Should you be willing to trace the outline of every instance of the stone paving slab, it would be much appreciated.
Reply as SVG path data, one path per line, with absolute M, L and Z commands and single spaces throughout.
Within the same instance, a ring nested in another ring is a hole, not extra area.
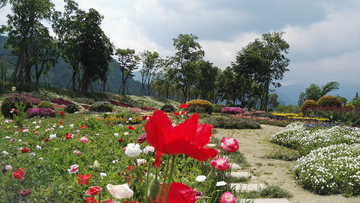
M 210 143 L 206 145 L 209 147 L 216 147 L 218 145 L 214 144 L 210 144 Z
M 231 168 L 231 169 L 240 170 L 241 168 L 241 166 L 235 163 L 231 163 L 229 164 Z
M 247 179 L 251 176 L 249 172 L 232 172 L 231 171 L 230 176 L 234 177 L 243 178 L 247 178 Z
M 240 198 L 239 203 L 248 203 L 246 202 L 255 203 L 291 203 L 290 201 L 284 198 L 279 198 L 281 199 L 241 199 Z
M 245 192 L 255 191 L 259 191 L 266 188 L 267 186 L 264 184 L 247 184 L 235 183 L 231 183 L 230 185 L 232 189 L 234 187 L 237 192 L 242 192 L 247 191 Z

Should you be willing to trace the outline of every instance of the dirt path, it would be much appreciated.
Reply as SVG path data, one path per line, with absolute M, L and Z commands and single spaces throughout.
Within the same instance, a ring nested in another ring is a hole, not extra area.
M 218 133 L 214 135 L 220 139 L 223 137 L 234 137 L 239 141 L 240 150 L 244 155 L 250 165 L 250 167 L 241 171 L 250 172 L 253 176 L 249 183 L 265 183 L 268 185 L 278 185 L 282 188 L 290 192 L 294 197 L 288 199 L 293 203 L 360 203 L 360 197 L 356 197 L 346 198 L 340 195 L 323 196 L 314 194 L 303 189 L 295 182 L 292 171 L 293 168 L 296 163 L 295 161 L 286 161 L 264 158 L 264 156 L 279 148 L 277 145 L 273 144 L 268 141 L 271 136 L 282 129 L 281 127 L 262 125 L 262 129 L 252 130 L 245 129 L 243 130 L 239 130 L 217 129 Z

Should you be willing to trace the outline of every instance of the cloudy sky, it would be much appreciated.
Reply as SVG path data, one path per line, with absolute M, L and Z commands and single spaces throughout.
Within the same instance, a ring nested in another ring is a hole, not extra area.
M 105 33 L 111 40 L 117 48 L 131 48 L 140 53 L 145 50 L 158 51 L 162 57 L 171 56 L 175 53 L 172 40 L 180 34 L 193 34 L 199 37 L 199 42 L 206 54 L 205 59 L 222 69 L 226 68 L 235 58 L 236 52 L 257 38 L 261 38 L 261 34 L 275 31 L 282 31 L 286 32 L 283 37 L 290 45 L 288 57 L 291 61 L 289 67 L 290 71 L 285 74 L 282 85 L 300 84 L 307 85 L 314 83 L 321 86 L 330 81 L 336 81 L 342 84 L 360 84 L 360 22 L 360 1 L 356 0 L 315 0 L 303 0 L 299 1 L 281 0 L 258 0 L 252 1 L 242 0 L 116 0 L 77 0 L 80 8 L 86 10 L 93 8 L 100 12 L 104 17 L 102 27 Z M 5 8 L 0 14 L 0 24 L 4 24 L 10 8 Z M 62 11 L 64 4 L 62 0 L 53 0 L 57 10 Z

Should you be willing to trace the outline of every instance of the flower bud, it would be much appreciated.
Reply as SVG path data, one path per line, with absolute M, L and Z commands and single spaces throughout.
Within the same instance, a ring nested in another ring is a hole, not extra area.
M 153 179 L 150 184 L 150 195 L 149 195 L 152 201 L 154 201 L 158 195 L 158 194 L 160 190 L 160 183 L 158 179 Z
M 95 160 L 93 165 L 93 169 L 96 171 L 100 171 L 100 165 L 98 161 L 96 160 Z

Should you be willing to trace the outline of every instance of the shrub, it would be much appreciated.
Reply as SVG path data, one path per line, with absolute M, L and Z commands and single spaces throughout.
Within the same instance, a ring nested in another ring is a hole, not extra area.
M 213 117 L 209 118 L 207 122 L 215 128 L 235 129 L 260 129 L 260 123 L 257 121 L 249 119 L 247 119 L 228 117 L 218 116 L 220 117 Z
M 90 105 L 95 103 L 95 100 L 94 99 L 84 98 L 74 98 L 73 100 L 76 102 L 80 103 L 89 104 Z
M 7 96 L 2 103 L 1 110 L 2 114 L 7 118 L 13 118 L 13 114 L 10 113 L 11 109 L 16 108 L 16 103 L 20 103 L 25 104 L 25 107 L 24 112 L 28 112 L 26 111 L 30 108 L 32 108 L 32 106 L 28 99 L 21 94 L 13 94 Z
M 318 100 L 317 105 L 318 106 L 326 107 L 329 106 L 334 106 L 338 107 L 341 106 L 341 101 L 338 97 L 330 95 L 326 95 L 322 97 Z
M 55 100 L 51 100 L 52 103 L 55 103 L 61 105 L 68 105 L 75 104 L 71 102 L 63 99 L 64 98 L 59 98 Z
M 344 106 L 345 108 L 354 109 L 356 107 L 354 105 L 350 104 L 345 104 Z
M 301 107 L 301 110 L 304 111 L 308 108 L 311 107 L 316 107 L 317 106 L 317 102 L 313 100 L 308 100 L 304 102 L 303 103 Z
M 113 109 L 111 105 L 104 102 L 105 103 L 96 103 L 90 106 L 89 111 L 102 112 L 112 112 L 112 108 Z
M 52 110 L 56 110 L 55 109 L 54 105 L 49 102 L 43 101 L 45 102 L 42 102 L 36 106 L 39 108 L 51 108 Z
M 31 104 L 32 105 L 39 105 L 37 104 L 41 103 L 41 99 L 31 94 L 22 94 L 22 96 L 28 99 L 28 100 Z
M 75 112 L 79 111 L 79 107 L 78 106 L 74 104 L 69 104 L 71 105 L 67 105 L 64 110 L 65 112 L 70 113 L 75 113 Z
M 185 103 L 188 105 L 187 111 L 191 112 L 195 112 L 199 113 L 199 112 L 195 110 L 199 109 L 200 106 L 202 110 L 203 108 L 204 112 L 211 114 L 213 109 L 212 104 L 209 102 L 205 100 L 201 100 L 199 99 L 197 100 L 193 100 Z
M 29 108 L 27 112 L 26 111 L 28 118 L 32 118 L 37 116 L 44 117 L 56 117 L 56 111 L 50 108 L 41 108 L 37 107 L 39 108 Z
M 221 113 L 236 114 L 246 113 L 245 112 L 245 110 L 239 107 L 224 107 L 221 111 Z
M 213 107 L 213 112 L 216 113 L 221 113 L 221 111 L 225 106 L 226 108 L 226 105 L 220 104 L 214 104 Z
M 161 107 L 161 111 L 166 112 L 174 112 L 175 110 L 174 106 L 173 106 L 170 104 L 166 104 Z

